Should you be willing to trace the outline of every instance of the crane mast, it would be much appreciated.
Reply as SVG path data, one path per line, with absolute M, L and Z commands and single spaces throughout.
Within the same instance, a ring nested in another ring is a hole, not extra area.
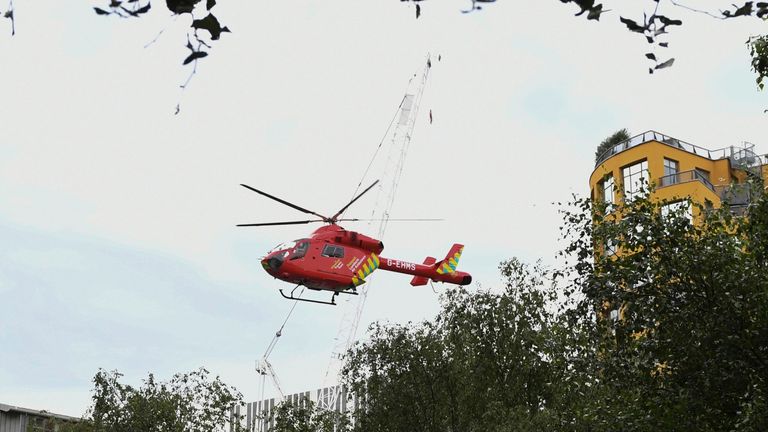
M 431 67 L 431 57 L 427 55 L 425 65 L 420 74 L 413 75 L 390 126 L 368 167 L 370 169 L 382 146 L 389 136 L 388 154 L 382 168 L 380 187 L 377 190 L 376 204 L 369 218 L 380 220 L 376 238 L 383 239 L 397 190 L 419 110 L 423 93 Z M 326 395 L 317 402 L 320 407 L 327 410 L 334 410 L 340 395 L 343 391 L 340 382 L 340 372 L 345 354 L 355 342 L 361 317 L 372 281 L 368 280 L 366 284 L 358 288 L 359 295 L 347 299 L 343 306 L 344 310 L 327 369 L 323 379 L 322 389 L 328 388 Z M 362 184 L 368 172 L 367 170 L 360 182 Z

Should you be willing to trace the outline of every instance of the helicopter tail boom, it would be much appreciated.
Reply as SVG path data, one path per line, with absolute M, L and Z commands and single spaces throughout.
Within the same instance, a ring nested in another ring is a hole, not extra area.
M 431 278 L 433 281 L 450 283 L 460 285 L 467 285 L 471 283 L 472 278 L 470 274 L 456 270 L 457 265 L 463 249 L 463 245 L 459 244 L 454 244 L 445 259 L 438 262 L 432 257 L 427 257 L 423 264 L 417 264 L 404 261 L 380 257 L 380 269 L 385 270 L 412 275 L 416 276 L 411 280 L 411 285 L 416 286 L 425 285 Z

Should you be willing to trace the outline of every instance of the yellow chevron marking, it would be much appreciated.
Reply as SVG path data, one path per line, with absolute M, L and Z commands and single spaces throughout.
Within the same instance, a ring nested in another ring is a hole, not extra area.
M 372 257 L 375 263 L 377 269 L 379 267 L 380 263 L 380 261 L 377 255 L 376 254 L 372 254 Z
M 358 276 L 360 279 L 364 279 L 365 276 L 362 269 L 361 269 L 359 270 L 358 271 Z

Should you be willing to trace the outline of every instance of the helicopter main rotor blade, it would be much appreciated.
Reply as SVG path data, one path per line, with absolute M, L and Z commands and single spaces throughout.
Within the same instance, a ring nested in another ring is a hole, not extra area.
M 404 221 L 415 221 L 419 222 L 434 221 L 444 221 L 445 219 L 424 218 L 410 219 L 391 218 L 383 219 L 385 218 L 372 219 L 362 218 L 364 219 L 356 218 L 348 218 L 346 219 L 338 219 L 337 221 L 378 221 L 395 221 L 399 222 Z
M 376 185 L 379 181 L 380 180 L 375 180 L 371 185 L 358 195 L 354 198 L 340 210 L 334 215 L 329 219 L 332 221 L 336 221 L 339 216 L 350 206 L 363 195 L 366 193 Z
M 240 224 L 236 225 L 239 227 L 243 227 L 266 226 L 290 225 L 306 224 L 316 222 L 325 222 L 324 218 L 323 219 L 315 220 L 293 221 L 273 222 L 262 223 Z
M 241 184 L 243 187 L 274 200 L 280 203 L 300 211 L 304 213 L 311 214 L 320 217 L 325 221 L 329 219 L 324 216 L 309 210 L 303 208 L 291 203 L 249 186 L 244 184 Z

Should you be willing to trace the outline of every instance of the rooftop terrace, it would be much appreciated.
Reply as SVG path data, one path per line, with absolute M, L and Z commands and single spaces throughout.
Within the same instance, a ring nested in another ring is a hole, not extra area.
M 660 133 L 655 131 L 647 131 L 627 139 L 608 149 L 602 154 L 598 158 L 595 165 L 596 168 L 608 159 L 613 156 L 629 149 L 648 142 L 654 141 L 700 156 L 713 160 L 729 158 L 733 167 L 746 169 L 760 166 L 764 164 L 763 158 L 754 153 L 754 144 L 745 142 L 742 147 L 731 146 L 714 150 L 710 150 Z

